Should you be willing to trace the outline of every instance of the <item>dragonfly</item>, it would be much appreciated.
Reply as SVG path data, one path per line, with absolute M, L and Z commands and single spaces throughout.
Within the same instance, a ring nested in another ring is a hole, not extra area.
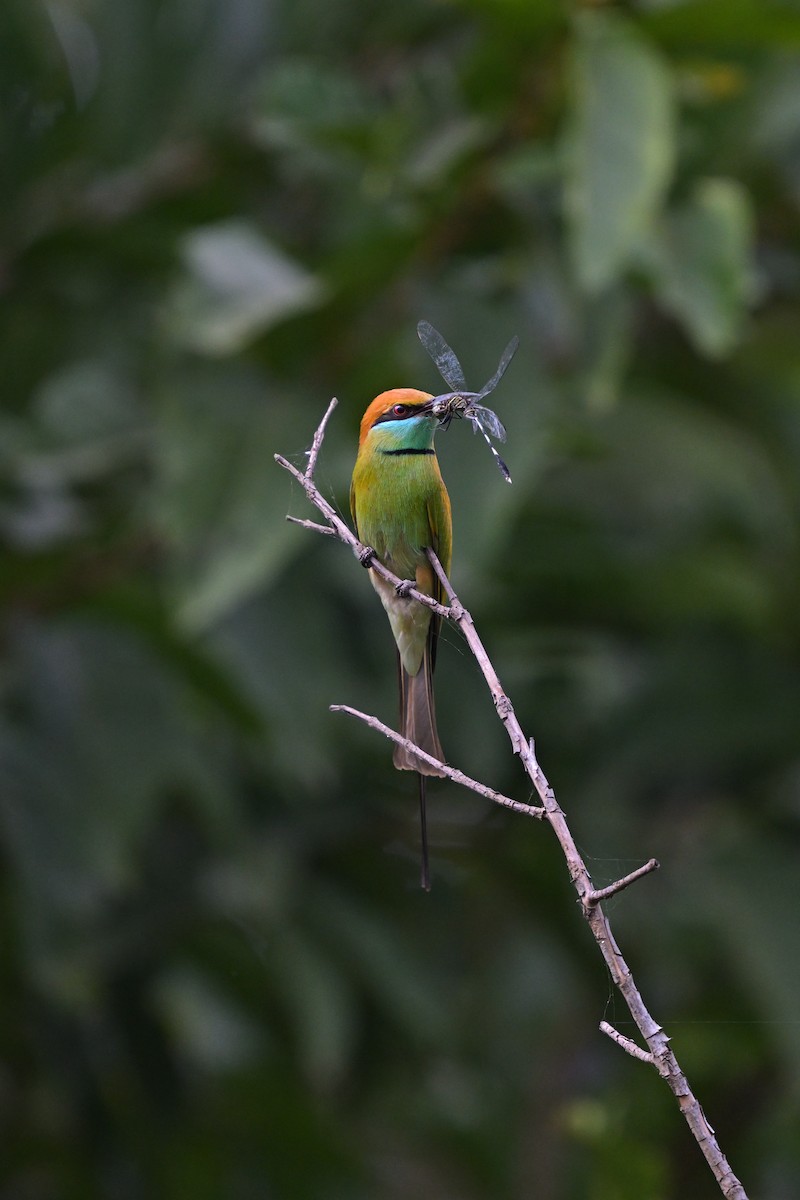
M 438 397 L 434 412 L 446 428 L 453 417 L 466 418 L 472 426 L 474 433 L 481 432 L 494 457 L 502 476 L 508 483 L 512 482 L 510 471 L 489 438 L 494 438 L 502 443 L 506 441 L 506 430 L 495 412 L 480 402 L 496 388 L 506 371 L 519 345 L 519 339 L 515 336 L 505 348 L 495 373 L 478 393 L 467 391 L 466 380 L 459 359 L 441 334 L 428 321 L 420 320 L 417 326 L 417 332 L 422 344 L 432 359 L 445 382 L 453 389 L 451 393 Z

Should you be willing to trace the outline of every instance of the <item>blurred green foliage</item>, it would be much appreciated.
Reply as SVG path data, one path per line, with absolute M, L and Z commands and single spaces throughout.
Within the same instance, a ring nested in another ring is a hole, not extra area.
M 333 0 L 5 0 L 0 17 L 0 353 L 0 534 L 2 538 L 0 1088 L 3 1200 L 205 1199 L 668 1200 L 719 1194 L 664 1085 L 597 1034 L 604 1015 L 629 1032 L 547 832 L 442 784 L 431 795 L 434 893 L 417 893 L 414 781 L 393 771 L 386 743 L 327 709 L 349 701 L 391 720 L 396 705 L 392 638 L 366 577 L 343 549 L 284 523 L 287 510 L 305 516 L 304 497 L 271 461 L 276 450 L 301 459 L 331 394 L 341 398 L 318 468 L 321 486 L 345 508 L 358 420 L 371 396 L 392 385 L 438 386 L 413 327 L 423 315 L 443 331 L 479 384 L 514 331 L 523 345 L 495 400 L 509 431 L 510 489 L 463 424 L 438 439 L 455 515 L 455 577 L 601 885 L 655 854 L 663 870 L 611 904 L 615 931 L 738 1173 L 761 1200 L 790 1200 L 800 1178 L 800 936 L 795 915 L 800 827 L 800 8 L 787 0 L 665 0 L 571 7 L 551 0 Z M 444 636 L 437 682 L 442 738 L 453 763 L 516 796 L 527 794 L 477 671 L 452 631 Z

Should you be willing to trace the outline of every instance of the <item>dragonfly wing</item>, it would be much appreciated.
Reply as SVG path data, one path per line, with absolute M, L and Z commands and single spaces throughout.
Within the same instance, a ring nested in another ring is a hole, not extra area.
M 417 332 L 420 340 L 435 364 L 445 382 L 455 391 L 466 391 L 466 382 L 461 365 L 455 353 L 438 331 L 426 321 L 422 320 L 418 323 Z
M 479 404 L 473 404 L 467 414 L 473 422 L 477 423 L 483 432 L 502 442 L 507 440 L 506 430 L 496 413 L 487 407 Z
M 508 367 L 519 345 L 519 338 L 515 335 L 505 349 L 499 363 L 496 371 L 492 378 L 488 381 L 477 395 L 476 400 L 480 401 L 485 396 L 489 395 L 497 386 Z

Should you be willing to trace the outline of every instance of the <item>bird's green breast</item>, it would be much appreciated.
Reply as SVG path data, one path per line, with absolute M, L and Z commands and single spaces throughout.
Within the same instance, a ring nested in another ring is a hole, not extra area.
M 357 461 L 353 477 L 354 514 L 360 539 L 375 550 L 382 562 L 403 578 L 413 578 L 418 564 L 423 560 L 425 547 L 438 543 L 438 531 L 432 529 L 429 515 L 432 502 L 444 487 L 435 455 L 382 453 L 378 447 L 367 453 L 362 453 Z

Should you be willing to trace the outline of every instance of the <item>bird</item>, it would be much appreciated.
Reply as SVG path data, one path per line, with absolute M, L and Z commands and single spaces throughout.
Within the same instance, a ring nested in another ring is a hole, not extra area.
M 451 568 L 452 532 L 451 505 L 433 445 L 439 420 L 434 411 L 436 396 L 412 388 L 396 388 L 380 393 L 368 406 L 360 424 L 359 447 L 351 481 L 350 508 L 357 535 L 381 563 L 403 580 L 411 580 L 418 590 L 444 603 L 444 591 L 425 551 L 433 548 L 448 576 Z M 437 729 L 432 684 L 441 619 L 430 608 L 399 592 L 370 568 L 371 581 L 388 616 L 397 649 L 400 701 L 400 734 L 439 761 L 445 761 Z M 418 772 L 421 843 L 421 887 L 430 891 L 426 814 L 426 777 L 444 774 L 398 743 L 392 759 L 396 769 Z

